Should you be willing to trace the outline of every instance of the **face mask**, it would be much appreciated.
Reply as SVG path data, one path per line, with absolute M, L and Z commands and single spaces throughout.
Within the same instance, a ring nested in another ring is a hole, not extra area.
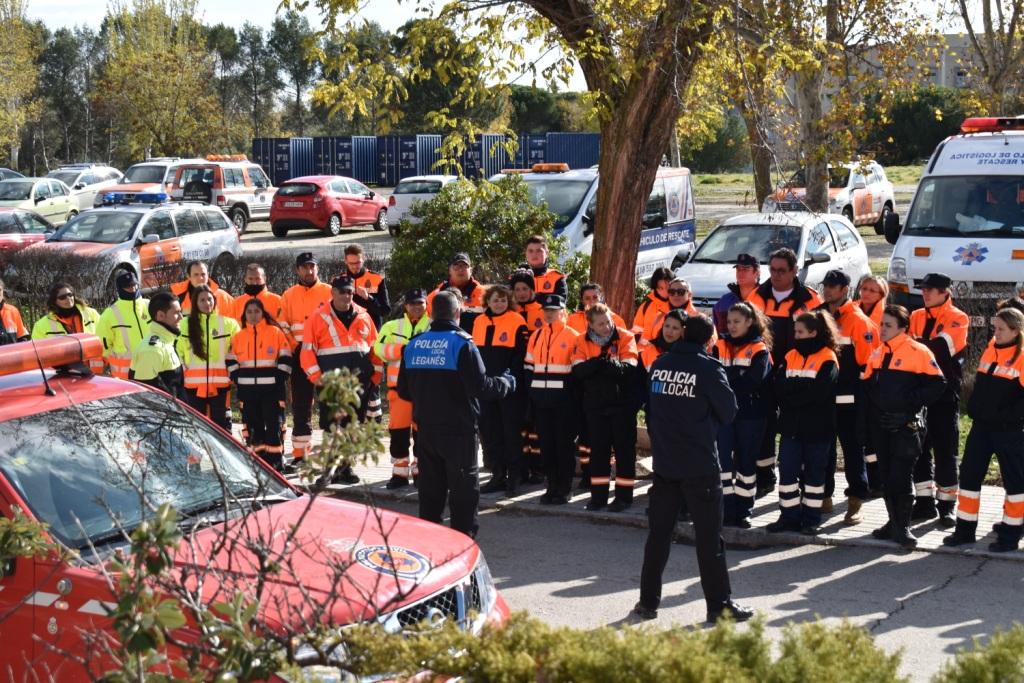
M 118 295 L 119 299 L 124 300 L 134 300 L 138 299 L 141 295 L 141 291 L 137 288 L 134 292 L 118 289 Z
M 801 355 L 807 356 L 823 347 L 821 340 L 817 337 L 795 340 L 794 347 Z
M 266 288 L 265 284 L 246 284 L 244 287 L 245 294 L 252 296 L 256 296 L 260 293 Z

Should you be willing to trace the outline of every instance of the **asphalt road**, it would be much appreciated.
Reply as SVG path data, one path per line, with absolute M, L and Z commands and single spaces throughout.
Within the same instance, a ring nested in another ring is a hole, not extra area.
M 961 647 L 1024 618 L 1024 579 L 1018 562 L 923 553 L 896 554 L 868 548 L 813 546 L 728 551 L 734 598 L 758 610 L 772 638 L 778 638 L 786 624 L 820 618 L 837 623 L 844 618 L 868 629 L 887 652 L 903 649 L 902 673 L 914 681 L 928 681 Z M 628 614 L 637 600 L 645 529 L 595 524 L 570 518 L 525 516 L 506 511 L 484 512 L 478 539 L 500 590 L 513 610 L 523 610 L 553 625 L 592 628 L 605 625 L 624 626 L 633 623 Z M 704 620 L 705 610 L 693 547 L 675 544 L 667 569 L 663 605 L 653 627 L 697 625 Z M 389 507 L 415 515 L 415 508 L 410 504 L 386 503 Z

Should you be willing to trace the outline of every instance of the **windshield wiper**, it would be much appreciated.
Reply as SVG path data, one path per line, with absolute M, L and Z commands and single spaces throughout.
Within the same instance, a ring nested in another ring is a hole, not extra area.
M 114 529 L 104 533 L 86 538 L 73 548 L 80 551 L 92 548 L 97 548 L 119 541 L 126 543 L 130 543 L 130 536 L 136 527 L 134 526 L 130 528 L 124 528 Z
M 920 226 L 909 226 L 905 229 L 911 230 L 930 231 L 943 232 L 951 234 L 961 234 L 960 229 L 954 227 L 931 224 L 932 225 Z
M 690 263 L 699 263 L 720 264 L 724 263 L 724 261 L 716 259 L 704 257 L 700 257 L 691 259 Z

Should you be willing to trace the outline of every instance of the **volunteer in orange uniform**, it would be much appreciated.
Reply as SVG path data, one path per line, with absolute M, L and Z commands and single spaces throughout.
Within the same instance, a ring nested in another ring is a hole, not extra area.
M 578 309 L 568 316 L 567 325 L 581 334 L 585 333 L 587 328 L 586 309 L 597 303 L 605 303 L 603 290 L 598 283 L 586 283 L 580 287 L 580 301 Z M 613 322 L 617 328 L 626 328 L 627 326 L 623 319 L 612 310 L 611 314 Z
M 479 282 L 472 278 L 472 267 L 469 255 L 460 252 L 454 255 L 450 261 L 448 269 L 449 275 L 448 279 L 438 285 L 427 297 L 427 313 L 431 316 L 431 303 L 437 293 L 449 288 L 458 289 L 463 299 L 460 317 L 460 327 L 471 335 L 474 318 L 483 311 L 483 300 L 484 288 Z
M 838 327 L 837 352 L 839 363 L 836 397 L 836 435 L 843 451 L 848 503 L 844 524 L 853 525 L 862 521 L 859 513 L 863 502 L 871 496 L 865 461 L 865 445 L 858 436 L 856 404 L 856 396 L 859 391 L 860 377 L 872 352 L 880 343 L 877 326 L 864 313 L 857 303 L 849 298 L 850 277 L 840 270 L 829 270 L 823 278 L 823 295 L 825 303 L 817 310 L 827 310 L 834 318 Z M 837 459 L 837 450 L 834 438 L 831 443 L 825 496 L 827 512 L 831 512 Z
M 911 316 L 903 306 L 888 305 L 884 313 L 880 333 L 882 345 L 874 350 L 865 369 L 863 390 L 865 399 L 858 404 L 858 417 L 862 429 L 868 430 L 878 455 L 889 522 L 871 533 L 875 538 L 893 540 L 905 548 L 913 549 L 918 543 L 909 529 L 914 499 L 913 471 L 921 452 L 924 424 L 923 411 L 944 393 L 946 382 L 932 352 L 907 334 Z
M 5 284 L 0 278 L 0 345 L 8 344 L 26 340 L 30 338 L 18 308 L 5 299 Z
M 345 368 L 358 376 L 361 386 L 361 404 L 355 413 L 359 421 L 365 421 L 370 394 L 369 388 L 381 380 L 373 370 L 370 354 L 378 332 L 366 311 L 352 303 L 355 287 L 354 281 L 346 274 L 331 281 L 331 300 L 316 310 L 306 321 L 301 354 L 301 364 L 312 385 L 320 386 L 323 374 L 332 370 Z M 319 423 L 321 429 L 327 430 L 334 426 L 344 428 L 348 417 L 341 418 L 321 401 Z M 335 477 L 344 483 L 358 483 L 359 478 L 347 467 Z
M 426 294 L 423 289 L 416 288 L 406 291 L 403 298 L 404 314 L 402 318 L 385 322 L 374 344 L 374 356 L 387 364 L 385 373 L 389 404 L 389 447 L 392 466 L 392 476 L 386 485 L 389 490 L 408 486 L 410 475 L 416 477 L 417 471 L 410 457 L 410 440 L 412 436 L 412 404 L 399 396 L 397 392 L 399 374 L 404 348 L 412 338 L 429 330 L 430 320 L 426 315 Z
M 858 294 L 857 303 L 868 317 L 874 322 L 876 326 L 880 326 L 889 291 L 887 282 L 883 277 L 869 274 L 861 278 L 857 288 Z
M 282 318 L 278 321 L 292 340 L 293 369 L 291 375 L 291 397 L 293 424 L 292 433 L 292 456 L 296 461 L 305 456 L 310 446 L 312 429 L 311 419 L 315 390 L 300 364 L 300 348 L 304 338 L 304 328 L 307 318 L 331 298 L 331 287 L 318 279 L 318 262 L 311 252 L 302 252 L 296 258 L 297 283 L 282 294 Z
M 527 348 L 524 365 L 529 386 L 529 391 L 547 483 L 546 493 L 541 496 L 541 503 L 555 505 L 567 504 L 571 488 L 574 467 L 573 444 L 575 436 L 575 411 L 571 386 L 571 361 L 578 333 L 566 326 L 565 303 L 561 296 L 551 294 L 539 296 L 546 323 L 544 327 L 532 333 Z
M 244 307 L 241 330 L 233 337 L 227 364 L 230 378 L 236 386 L 244 423 L 247 429 L 252 450 L 271 466 L 280 471 L 283 467 L 283 446 L 281 437 L 286 397 L 287 379 L 292 369 L 291 343 L 259 298 L 250 298 Z
M 511 310 L 511 292 L 504 286 L 496 285 L 488 288 L 485 298 L 485 311 L 474 320 L 473 339 L 483 360 L 486 374 L 495 377 L 511 374 L 516 378 L 518 390 L 503 398 L 494 397 L 480 401 L 479 430 L 485 465 L 491 469 L 492 479 L 480 489 L 482 494 L 503 491 L 510 497 L 514 495 L 521 476 L 522 454 L 522 441 L 521 430 L 525 414 L 526 393 L 523 380 L 523 363 L 529 334 L 522 316 Z
M 650 291 L 635 313 L 631 331 L 640 341 L 645 329 L 653 326 L 653 321 L 659 314 L 663 315 L 671 309 L 668 300 L 668 287 L 674 276 L 671 270 L 665 267 L 659 267 L 654 271 L 649 281 Z
M 758 286 L 746 300 L 765 314 L 771 323 L 773 339 L 772 356 L 775 367 L 779 367 L 785 356 L 794 346 L 794 321 L 799 314 L 817 308 L 821 302 L 816 292 L 800 283 L 797 274 L 797 258 L 792 249 L 782 248 L 769 255 L 769 280 Z M 775 440 L 777 432 L 777 422 L 776 409 L 769 412 L 764 441 L 758 461 L 758 481 L 757 498 L 774 489 L 776 480 L 775 469 L 776 458 L 775 449 Z
M 534 277 L 535 288 L 536 294 L 557 294 L 565 299 L 568 298 L 567 282 L 564 275 L 557 270 L 549 267 L 548 260 L 549 253 L 545 238 L 540 235 L 532 235 L 527 241 L 525 250 L 526 262 L 525 266 L 531 270 Z
M 231 315 L 233 311 L 233 297 L 210 279 L 208 267 L 204 262 L 196 260 L 187 262 L 185 269 L 187 279 L 171 285 L 171 292 L 178 297 L 182 308 L 182 314 L 187 317 L 191 311 L 193 304 L 194 292 L 197 288 L 205 286 L 210 288 L 217 300 L 217 309 L 227 315 Z
M 148 300 L 141 298 L 139 282 L 133 272 L 123 271 L 115 279 L 115 283 L 118 299 L 102 312 L 96 325 L 96 333 L 104 342 L 104 358 L 112 376 L 122 379 L 128 379 L 133 351 L 147 335 L 150 321 L 148 310 Z
M 616 462 L 615 499 L 608 508 L 612 512 L 623 511 L 632 505 L 636 473 L 636 418 L 642 399 L 644 377 L 639 370 L 638 354 L 634 336 L 629 330 L 614 327 L 608 307 L 603 304 L 596 304 L 587 311 L 588 331 L 577 338 L 572 357 L 572 379 L 580 386 L 591 454 L 590 480 L 591 496 L 587 510 L 600 510 L 608 504 L 611 452 L 614 445 Z
M 909 334 L 931 350 L 946 380 L 946 389 L 941 397 L 929 406 L 926 416 L 926 434 L 921 455 L 915 468 L 914 476 L 916 497 L 913 520 L 933 519 L 938 513 L 940 525 L 949 529 L 955 525 L 953 513 L 958 490 L 957 469 L 959 442 L 959 408 L 962 385 L 962 367 L 966 354 L 969 317 L 954 305 L 949 290 L 952 278 L 942 273 L 928 273 L 922 280 L 920 286 L 924 307 L 911 312 Z
M 747 299 L 759 285 L 760 272 L 758 259 L 750 254 L 742 253 L 737 256 L 735 266 L 735 282 L 727 285 L 728 292 L 721 296 L 713 308 L 712 315 L 716 330 L 719 335 L 727 335 L 727 319 L 728 313 L 732 306 Z
M 966 408 L 973 422 L 966 441 L 963 460 L 960 467 L 956 528 L 943 542 L 950 547 L 975 542 L 981 499 L 981 489 L 993 452 L 997 458 L 1005 491 L 1002 522 L 996 526 L 997 539 L 988 546 L 991 551 L 1009 552 L 1017 549 L 1024 529 L 1024 313 L 1008 307 L 998 311 L 993 319 L 994 334 L 980 360 L 974 386 Z
M 250 300 L 257 299 L 262 303 L 265 311 L 276 321 L 281 321 L 283 313 L 283 304 L 281 296 L 272 292 L 267 289 L 265 272 L 264 268 L 257 263 L 251 263 L 247 265 L 244 277 L 244 293 L 233 300 L 232 314 L 240 323 L 244 322 L 244 311 L 247 304 Z
M 781 436 L 779 455 L 779 501 L 781 512 L 779 520 L 768 525 L 767 531 L 799 531 L 807 535 L 817 535 L 820 526 L 828 465 L 830 445 L 835 440 L 835 382 L 838 375 L 838 360 L 834 350 L 837 333 L 832 318 L 826 311 L 800 313 L 794 324 L 794 348 L 788 352 L 775 373 L 775 391 L 780 407 L 778 426 Z
M 513 297 L 512 310 L 519 314 L 524 320 L 530 333 L 541 328 L 545 324 L 543 312 L 535 291 L 535 280 L 531 271 L 527 269 L 517 269 L 510 275 L 508 284 Z
M 672 278 L 667 291 L 668 295 L 669 310 L 681 310 L 685 315 L 690 316 L 698 314 L 697 309 L 693 306 L 691 288 L 688 282 L 681 278 Z M 665 313 L 660 313 L 647 321 L 647 326 L 641 336 L 638 344 L 642 350 L 651 344 L 658 338 Z M 712 348 L 717 341 L 717 332 L 712 337 L 711 342 Z
M 391 315 L 391 304 L 385 278 L 379 274 L 368 270 L 365 266 L 365 252 L 360 244 L 351 244 L 345 247 L 344 256 L 347 272 L 355 284 L 355 291 L 352 303 L 363 308 L 367 312 L 377 329 L 381 329 L 384 319 Z
M 200 286 L 192 291 L 194 302 L 192 312 L 182 321 L 181 334 L 177 342 L 177 349 L 184 366 L 184 385 L 189 404 L 216 424 L 229 431 L 231 426 L 231 414 L 228 402 L 230 385 L 227 362 L 232 340 L 240 329 L 239 322 L 229 315 L 223 315 L 216 311 L 217 302 L 213 292 L 208 286 Z

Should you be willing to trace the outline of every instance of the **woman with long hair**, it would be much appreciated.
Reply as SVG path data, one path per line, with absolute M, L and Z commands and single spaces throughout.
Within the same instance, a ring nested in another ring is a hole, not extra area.
M 863 311 L 876 325 L 880 325 L 883 313 L 886 306 L 889 291 L 888 284 L 884 277 L 870 274 L 862 277 L 858 284 L 857 291 L 857 302 Z
M 772 369 L 771 349 L 772 339 L 770 323 L 760 310 L 746 302 L 739 302 L 729 308 L 726 315 L 727 336 L 718 339 L 712 353 L 723 365 L 737 401 L 738 412 L 734 421 L 721 427 L 718 436 L 718 450 L 722 473 L 724 516 L 724 525 L 747 528 L 756 493 L 756 462 L 767 423 L 767 416 L 771 406 L 768 390 Z
M 838 359 L 835 351 L 838 334 L 832 316 L 824 310 L 801 313 L 796 319 L 794 327 L 794 348 L 787 353 L 775 373 L 775 390 L 780 410 L 778 426 L 781 437 L 779 456 L 779 500 L 781 511 L 780 519 L 768 525 L 768 531 L 798 531 L 807 535 L 816 535 L 819 530 L 831 444 L 836 434 L 835 403 L 835 385 L 838 374 Z
M 50 286 L 47 295 L 47 313 L 33 324 L 31 338 L 35 340 L 64 335 L 80 333 L 95 334 L 99 316 L 98 312 L 89 306 L 83 297 L 76 295 L 75 290 L 69 283 L 58 281 Z M 98 374 L 103 372 L 104 363 L 102 357 L 88 362 L 91 371 Z
M 993 454 L 997 457 L 1005 491 L 1002 522 L 996 525 L 996 540 L 988 546 L 994 552 L 1009 552 L 1017 549 L 1024 527 L 1024 312 L 1008 307 L 997 311 L 992 321 L 994 333 L 979 362 L 974 387 L 967 404 L 967 413 L 974 420 L 967 438 L 959 473 L 959 487 L 955 531 L 943 541 L 947 547 L 975 543 L 981 499 L 981 487 Z
M 194 289 L 193 305 L 188 316 L 181 324 L 181 336 L 178 341 L 178 351 L 184 365 L 184 385 L 189 404 L 212 421 L 226 430 L 230 430 L 231 420 L 229 400 L 230 382 L 227 366 L 227 359 L 234 336 L 240 331 L 239 323 L 232 317 L 217 312 L 217 300 L 212 289 L 205 284 Z

